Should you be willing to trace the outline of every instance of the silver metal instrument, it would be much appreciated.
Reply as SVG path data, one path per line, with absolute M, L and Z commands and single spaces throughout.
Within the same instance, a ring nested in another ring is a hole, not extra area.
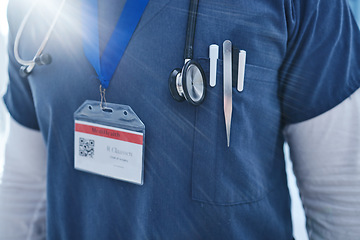
M 231 121 L 232 115 L 232 45 L 231 41 L 227 40 L 226 39 L 223 43 L 223 83 L 224 111 L 225 121 L 227 140 L 227 145 L 229 148 L 230 144 Z

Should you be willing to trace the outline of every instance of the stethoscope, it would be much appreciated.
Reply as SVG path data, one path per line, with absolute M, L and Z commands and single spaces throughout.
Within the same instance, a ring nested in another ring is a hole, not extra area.
M 178 68 L 174 69 L 171 73 L 169 77 L 169 86 L 170 92 L 173 98 L 177 101 L 183 101 L 185 100 L 194 105 L 200 105 L 203 101 L 205 97 L 206 91 L 206 80 L 204 72 L 200 64 L 194 60 L 192 60 L 193 56 L 193 51 L 194 39 L 196 23 L 197 13 L 199 0 L 191 0 L 188 15 L 188 19 L 186 35 L 186 41 L 184 55 L 185 62 L 182 69 Z
M 36 65 L 46 65 L 51 63 L 51 56 L 48 54 L 43 54 L 43 51 L 47 43 L 52 32 L 59 17 L 62 9 L 66 0 L 62 0 L 62 1 L 54 18 L 41 44 L 32 60 L 24 60 L 20 57 L 19 52 L 19 45 L 20 39 L 26 24 L 38 1 L 35 1 L 32 5 L 30 9 L 29 9 L 21 23 L 16 35 L 14 43 L 14 55 L 17 62 L 22 65 L 19 71 L 20 75 L 25 78 L 30 74 Z
M 180 101 L 186 100 L 193 105 L 199 105 L 204 101 L 206 90 L 206 80 L 204 72 L 200 64 L 193 60 L 193 50 L 197 13 L 199 0 L 191 0 L 188 15 L 188 19 L 186 35 L 186 41 L 184 55 L 185 62 L 182 69 L 177 68 L 172 71 L 169 78 L 169 86 L 171 94 L 175 100 Z M 41 44 L 32 60 L 23 60 L 19 54 L 19 44 L 23 31 L 30 16 L 38 1 L 34 2 L 22 21 L 15 38 L 14 47 L 14 55 L 17 62 L 22 65 L 19 72 L 22 77 L 27 77 L 33 70 L 36 65 L 46 65 L 51 63 L 51 55 L 42 53 L 45 47 L 59 17 L 66 0 L 62 0 L 57 12 Z

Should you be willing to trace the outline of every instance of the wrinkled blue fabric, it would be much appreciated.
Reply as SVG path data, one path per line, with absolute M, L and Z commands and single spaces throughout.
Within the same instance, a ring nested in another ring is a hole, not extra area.
M 27 9 L 18 4 L 19 0 L 10 0 L 9 10 L 10 36 L 9 42 L 10 64 L 9 68 L 10 82 L 5 101 L 12 116 L 21 124 L 41 131 L 47 144 L 48 156 L 47 235 L 51 239 L 292 239 L 292 232 L 289 196 L 284 165 L 282 129 L 286 124 L 300 122 L 322 114 L 341 102 L 357 89 L 360 83 L 360 34 L 345 0 L 306 0 L 302 1 L 282 0 L 200 1 L 194 45 L 194 57 L 202 65 L 208 80 L 209 74 L 208 48 L 210 44 L 219 44 L 221 53 L 223 40 L 229 39 L 239 48 L 247 51 L 244 91 L 240 93 L 233 89 L 233 111 L 230 148 L 226 146 L 225 127 L 222 104 L 222 55 L 218 61 L 216 88 L 209 88 L 204 103 L 198 107 L 173 100 L 168 90 L 168 77 L 172 69 L 182 67 L 188 6 L 190 2 L 181 0 L 150 0 L 141 19 L 106 91 L 106 99 L 110 102 L 130 105 L 146 125 L 145 170 L 144 186 L 139 186 L 74 170 L 73 113 L 86 100 L 100 100 L 99 84 L 94 70 L 84 55 L 81 34 L 80 4 L 78 0 L 68 1 L 44 51 L 51 54 L 53 62 L 46 66 L 37 66 L 27 79 L 21 79 L 18 74 L 19 65 L 14 60 L 12 46 L 17 29 Z M 31 58 L 42 40 L 57 9 L 45 9 L 37 8 L 30 18 L 20 43 L 20 53 L 23 58 Z M 104 49 L 124 5 L 124 1 L 105 0 L 99 2 L 100 54 Z

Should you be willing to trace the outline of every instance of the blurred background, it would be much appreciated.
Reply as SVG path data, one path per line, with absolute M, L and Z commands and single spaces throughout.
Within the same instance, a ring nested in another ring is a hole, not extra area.
M 351 8 L 352 8 L 353 12 L 358 24 L 360 25 L 360 0 L 348 0 L 349 3 Z
M 290 191 L 292 202 L 292 217 L 294 229 L 294 235 L 295 239 L 300 240 L 306 240 L 308 239 L 305 227 L 305 220 L 304 211 L 301 202 L 296 184 L 296 180 L 294 175 L 292 171 L 292 165 L 289 159 L 289 150 L 287 145 L 285 145 L 284 149 L 286 157 L 286 168 L 288 179 L 288 183 Z M 8 28 L 6 18 L 6 7 L 9 0 L 0 0 L 0 96 L 2 96 L 5 92 L 8 79 L 7 72 L 7 52 L 6 47 Z M 0 104 L 0 177 L 2 170 L 4 155 L 4 150 L 5 140 L 8 133 L 7 124 L 9 117 L 1 97 Z M 360 0 L 348 0 L 356 18 L 359 24 L 360 20 Z
M 7 52 L 6 47 L 7 39 L 8 27 L 6 19 L 6 7 L 9 0 L 0 0 L 0 97 L 5 93 L 7 81 L 8 81 L 7 68 Z M 5 108 L 1 97 L 0 103 L 0 176 L 2 172 L 3 159 L 5 140 L 7 133 L 7 125 L 8 115 Z M 1 177 L 0 180 L 1 182 Z

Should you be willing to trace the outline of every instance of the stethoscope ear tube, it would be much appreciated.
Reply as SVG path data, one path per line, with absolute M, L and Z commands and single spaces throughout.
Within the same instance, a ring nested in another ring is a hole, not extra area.
M 26 78 L 30 73 L 28 70 L 28 68 L 29 66 L 22 65 L 19 70 L 19 74 L 22 78 Z
M 50 64 L 52 60 L 51 55 L 47 54 L 42 54 L 40 55 L 35 57 L 33 61 L 28 65 L 22 65 L 19 70 L 19 73 L 22 78 L 26 78 L 32 71 L 36 64 L 37 65 L 46 65 Z
M 20 75 L 24 78 L 28 76 L 32 71 L 36 65 L 46 65 L 51 63 L 51 56 L 48 54 L 44 54 L 42 53 L 46 45 L 58 19 L 66 1 L 67 0 L 62 0 L 62 1 L 52 22 L 41 44 L 32 60 L 25 60 L 20 57 L 19 50 L 20 39 L 26 24 L 31 14 L 39 1 L 40 0 L 35 0 L 32 5 L 24 17 L 20 25 L 15 38 L 14 45 L 14 56 L 17 62 L 22 65 L 19 71 Z
M 47 65 L 51 63 L 52 59 L 50 55 L 48 54 L 42 54 L 39 56 L 35 57 L 34 62 L 38 65 Z

